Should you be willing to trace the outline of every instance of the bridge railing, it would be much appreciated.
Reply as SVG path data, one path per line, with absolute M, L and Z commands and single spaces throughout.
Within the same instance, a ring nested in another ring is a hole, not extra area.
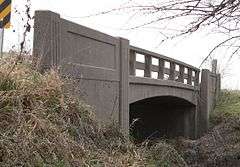
M 137 76 L 137 73 L 139 69 L 144 75 L 141 77 L 156 78 L 154 79 L 170 80 L 186 84 L 193 86 L 199 86 L 199 76 L 200 70 L 197 68 L 180 61 L 171 58 L 152 52 L 139 48 L 132 46 L 130 46 L 130 60 L 129 65 L 130 75 L 135 76 Z M 145 57 L 143 61 L 137 61 L 137 56 Z

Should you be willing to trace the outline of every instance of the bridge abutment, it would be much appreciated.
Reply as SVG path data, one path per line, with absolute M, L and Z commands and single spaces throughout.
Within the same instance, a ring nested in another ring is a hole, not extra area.
M 208 71 L 210 70 L 204 69 L 202 71 L 200 89 L 200 95 L 198 100 L 199 105 L 198 120 L 198 137 L 202 136 L 205 132 L 206 133 L 209 128 L 209 118 L 211 111 L 212 113 L 214 109 L 217 102 L 218 97 L 221 89 L 221 84 L 220 82 L 221 78 L 220 74 L 217 74 L 216 71 L 216 64 L 215 67 L 211 68 L 214 70 L 212 71 Z
M 185 109 L 184 116 L 184 137 L 194 139 L 198 138 L 197 137 L 197 118 L 198 106 L 193 106 L 195 107 L 189 107 L 186 111 Z

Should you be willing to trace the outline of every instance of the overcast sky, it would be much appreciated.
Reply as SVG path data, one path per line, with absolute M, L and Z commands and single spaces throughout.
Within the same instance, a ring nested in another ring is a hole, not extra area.
M 50 10 L 55 12 L 61 14 L 61 17 L 108 34 L 115 36 L 120 36 L 129 39 L 131 44 L 140 47 L 180 60 L 197 67 L 199 66 L 201 61 L 208 55 L 209 51 L 223 39 L 223 37 L 218 35 L 204 32 L 200 32 L 186 38 L 179 40 L 169 41 L 162 45 L 159 44 L 163 37 L 157 28 L 157 24 L 151 27 L 131 30 L 128 30 L 132 25 L 141 23 L 141 17 L 135 18 L 127 12 L 118 12 L 110 14 L 97 16 L 86 18 L 82 17 L 115 8 L 117 8 L 121 5 L 125 5 L 129 0 L 76 0 L 32 0 L 32 13 L 35 10 Z M 240 62 L 240 57 L 234 57 L 231 62 L 227 65 L 226 64 L 227 57 L 225 55 L 224 50 L 217 52 L 216 57 L 219 61 L 220 67 L 220 71 L 224 71 L 223 84 L 223 88 L 236 89 L 240 89 L 240 74 L 239 70 Z M 15 43 L 17 49 L 22 38 L 23 24 L 18 14 L 12 13 L 12 29 L 5 31 L 4 50 L 9 50 Z M 16 8 L 20 11 L 24 11 L 24 5 L 27 0 L 13 0 L 13 9 Z M 31 46 L 31 41 L 30 39 L 27 44 Z M 31 40 L 32 35 L 28 35 Z

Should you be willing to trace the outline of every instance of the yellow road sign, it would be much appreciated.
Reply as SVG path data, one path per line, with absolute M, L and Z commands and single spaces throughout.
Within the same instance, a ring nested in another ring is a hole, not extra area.
M 13 0 L 0 0 L 0 28 L 10 28 L 11 10 L 11 1 Z

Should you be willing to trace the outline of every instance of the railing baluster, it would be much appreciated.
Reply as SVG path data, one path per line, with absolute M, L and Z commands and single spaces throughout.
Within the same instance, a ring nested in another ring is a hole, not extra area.
M 179 82 L 184 83 L 184 66 L 183 65 L 179 65 L 179 76 L 178 80 Z
M 192 85 L 192 69 L 190 68 L 188 68 L 188 73 L 187 84 Z
M 136 76 L 136 52 L 132 50 L 130 52 L 130 56 L 129 65 L 130 67 L 129 66 L 130 74 L 131 75 Z
M 194 86 L 199 86 L 199 71 L 195 71 L 195 77 Z
M 217 72 L 217 60 L 215 59 L 213 60 L 212 61 L 212 73 L 216 74 Z
M 159 59 L 159 66 L 158 79 L 163 79 L 164 77 L 164 60 L 163 59 Z
M 170 71 L 169 80 L 175 80 L 175 63 L 174 62 L 170 62 Z
M 145 66 L 144 77 L 151 77 L 151 69 L 152 61 L 152 57 L 148 55 L 145 55 Z
M 189 85 L 198 87 L 200 83 L 199 84 L 199 80 L 200 70 L 194 67 L 179 61 L 159 55 L 156 54 L 148 51 L 137 48 L 132 47 L 130 50 L 129 57 L 129 74 L 132 76 L 136 76 L 136 70 L 144 70 L 144 77 L 151 78 L 152 76 L 152 71 L 157 72 L 158 72 L 158 76 L 157 79 L 164 79 L 165 75 L 169 76 L 168 77 L 168 80 L 175 81 L 182 83 L 188 84 Z M 136 61 L 137 57 L 137 53 L 144 56 L 145 62 L 138 62 Z M 155 65 L 152 64 L 153 58 L 159 59 L 158 60 L 158 65 L 154 64 Z M 167 64 L 167 67 L 164 66 Z M 170 62 L 170 66 L 169 68 L 169 64 Z

